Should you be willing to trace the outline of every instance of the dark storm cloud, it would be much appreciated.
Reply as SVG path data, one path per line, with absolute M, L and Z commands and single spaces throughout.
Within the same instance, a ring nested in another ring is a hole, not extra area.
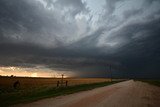
M 2 0 L 0 4 L 0 15 L 1 13 L 0 17 L 1 33 L 2 33 L 1 38 L 3 38 L 3 42 L 2 40 L 1 43 L 6 42 L 28 42 L 36 43 L 37 42 L 42 42 L 41 39 L 45 39 L 43 37 L 43 35 L 49 36 L 50 34 L 47 33 L 51 33 L 47 31 L 50 30 L 52 25 L 52 30 L 56 30 L 60 28 L 59 27 L 54 18 L 50 16 L 48 16 L 47 11 L 45 11 L 41 5 L 36 7 L 36 5 L 27 3 L 27 1 L 22 0 L 10 1 L 6 0 Z M 54 24 L 50 22 L 54 21 Z M 47 32 L 46 34 L 44 33 Z M 54 41 L 54 36 L 53 39 Z
M 0 42 L 5 42 L 9 41 L 9 43 L 12 42 L 26 42 L 28 43 L 41 45 L 49 47 L 57 47 L 55 46 L 60 45 L 64 44 L 62 42 L 61 44 L 59 39 L 65 39 L 62 37 L 58 37 L 60 36 L 58 35 L 63 36 L 69 33 L 70 35 L 71 31 L 71 30 L 75 28 L 75 25 L 73 25 L 67 22 L 63 22 L 67 19 L 64 18 L 68 16 L 64 14 L 65 15 L 59 14 L 61 13 L 60 9 L 65 11 L 65 9 L 66 9 L 64 5 L 65 1 L 60 1 L 55 3 L 58 8 L 59 10 L 57 11 L 48 10 L 48 8 L 46 7 L 38 1 L 34 1 L 30 0 L 27 1 L 23 0 L 10 1 L 6 0 L 2 0 L 0 4 L 1 6 L 0 5 L 1 13 L 0 11 L 1 16 L 0 20 L 1 28 L 1 33 L 2 33 L 1 37 L 3 41 Z M 76 15 L 79 12 L 87 11 L 80 1 L 76 2 L 67 2 L 66 6 L 70 8 L 71 7 L 73 7 L 67 12 L 68 14 L 72 13 Z M 81 3 L 78 8 L 77 5 L 78 3 Z M 59 8 L 63 6 L 64 9 Z M 70 11 L 70 10 L 74 10 L 76 12 Z M 59 6 L 57 6 L 57 5 L 61 5 Z
M 118 52 L 120 54 L 116 54 L 120 61 L 125 63 L 128 68 L 126 68 L 138 75 L 140 73 L 147 75 L 150 77 L 152 77 L 156 71 L 156 74 L 159 74 L 159 69 L 160 69 L 159 65 L 160 61 L 160 50 L 159 52 L 160 47 L 159 42 L 160 44 L 160 36 L 159 38 L 160 30 L 160 26 L 156 24 L 159 23 L 160 19 L 155 19 L 157 20 L 152 20 L 147 23 L 137 23 L 130 25 L 127 26 L 122 29 L 121 32 L 117 32 L 118 34 L 122 34 L 128 43 L 124 46 L 120 48 Z M 130 35 L 131 36 L 126 36 L 126 35 Z M 125 34 L 123 33 L 126 32 Z
M 76 73 L 80 76 L 92 76 L 103 77 L 107 74 L 109 76 L 106 71 L 109 71 L 109 65 L 111 65 L 113 73 L 115 77 L 124 77 L 122 76 L 131 77 L 135 76 L 138 77 L 159 77 L 160 63 L 160 35 L 160 9 L 157 5 L 160 1 L 154 1 L 144 0 L 141 6 L 136 8 L 129 8 L 126 0 L 106 0 L 106 3 L 104 7 L 105 10 L 102 16 L 99 17 L 99 23 L 93 22 L 89 22 L 94 20 L 89 16 L 94 16 L 94 14 L 90 15 L 91 14 L 87 6 L 87 2 L 83 2 L 80 0 L 60 0 L 56 1 L 50 0 L 38 0 L 34 1 L 30 0 L 1 0 L 0 3 L 0 66 L 8 66 L 29 67 L 33 68 L 39 65 L 42 65 L 53 70 L 66 71 L 71 71 Z M 123 11 L 120 14 L 115 12 L 121 7 Z M 91 23 L 97 23 L 96 27 Z

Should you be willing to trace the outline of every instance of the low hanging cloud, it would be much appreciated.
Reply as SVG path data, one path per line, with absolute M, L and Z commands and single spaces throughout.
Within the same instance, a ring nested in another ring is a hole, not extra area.
M 159 66 L 160 60 L 160 35 L 160 9 L 158 0 L 144 0 L 140 1 L 136 0 L 131 1 L 127 0 L 104 0 L 105 5 L 100 5 L 103 11 L 95 11 L 91 8 L 97 8 L 100 6 L 94 7 L 86 0 L 34 0 L 0 0 L 0 66 L 11 66 L 35 68 L 37 66 L 42 65 L 47 68 L 60 71 L 73 72 L 80 76 L 87 77 L 105 77 L 109 70 L 110 64 L 113 68 L 113 73 L 115 77 L 158 77 L 160 68 Z

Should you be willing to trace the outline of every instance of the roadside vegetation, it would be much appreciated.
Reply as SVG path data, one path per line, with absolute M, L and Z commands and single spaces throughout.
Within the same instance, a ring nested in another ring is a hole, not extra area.
M 155 85 L 160 87 L 160 80 L 143 80 L 141 81 L 146 82 L 150 84 Z
M 152 85 L 159 86 L 160 88 L 160 79 L 155 80 L 149 79 L 136 79 L 133 81 L 140 81 L 145 82 Z
M 101 87 L 113 84 L 121 81 L 114 81 L 112 82 L 103 82 L 99 83 L 85 84 L 72 86 L 62 87 L 57 87 L 59 88 L 53 87 L 41 87 L 28 90 L 18 90 L 18 89 L 8 93 L 2 93 L 1 91 L 0 96 L 0 101 L 1 107 L 5 107 L 7 106 L 16 104 L 21 103 L 25 103 L 34 101 L 46 98 L 59 96 L 61 95 L 65 95 L 75 93 L 80 91 L 84 91 L 93 89 L 99 87 Z

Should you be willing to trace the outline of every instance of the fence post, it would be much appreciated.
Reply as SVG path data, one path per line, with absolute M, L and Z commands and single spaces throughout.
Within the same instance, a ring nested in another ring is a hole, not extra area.
M 57 81 L 57 87 L 59 87 L 59 81 Z
M 66 88 L 68 85 L 68 81 L 66 81 Z

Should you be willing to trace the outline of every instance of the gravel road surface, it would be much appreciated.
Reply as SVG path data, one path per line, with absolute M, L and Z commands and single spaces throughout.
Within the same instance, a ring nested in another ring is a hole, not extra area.
M 147 84 L 147 83 L 137 81 L 129 80 L 130 81 L 126 81 L 115 84 L 108 86 L 102 87 L 87 91 L 85 91 L 69 95 L 64 96 L 60 96 L 53 98 L 49 98 L 26 104 L 20 104 L 13 106 L 16 107 L 160 107 L 160 87 L 155 86 Z

